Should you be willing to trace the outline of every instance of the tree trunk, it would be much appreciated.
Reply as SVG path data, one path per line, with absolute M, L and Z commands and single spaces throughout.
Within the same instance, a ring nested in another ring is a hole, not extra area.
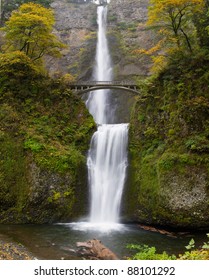
M 184 36 L 186 40 L 186 42 L 190 52 L 193 53 L 192 46 L 191 46 L 189 38 L 182 28 L 180 29 Z

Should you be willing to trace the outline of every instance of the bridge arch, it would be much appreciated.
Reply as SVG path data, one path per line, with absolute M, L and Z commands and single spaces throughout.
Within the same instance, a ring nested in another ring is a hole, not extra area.
M 127 92 L 131 92 L 133 94 L 138 95 L 139 93 L 139 91 L 129 88 L 121 86 L 93 86 L 95 87 L 91 87 L 81 90 L 80 89 L 77 93 L 80 95 L 93 91 L 105 89 L 119 89 Z
M 70 85 L 70 88 L 75 91 L 78 95 L 81 95 L 89 92 L 94 91 L 105 89 L 118 89 L 124 91 L 129 92 L 135 95 L 139 95 L 140 93 L 138 90 L 137 85 L 134 84 L 129 82 L 119 82 L 115 81 L 101 82 L 88 82 L 90 81 L 86 82 L 79 83 L 75 85 Z

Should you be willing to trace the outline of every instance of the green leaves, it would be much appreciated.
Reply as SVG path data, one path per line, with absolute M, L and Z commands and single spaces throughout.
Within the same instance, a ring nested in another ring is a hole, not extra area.
M 194 239 L 191 239 L 188 245 L 184 247 L 188 250 L 190 250 L 194 248 L 195 247 L 195 243 Z
M 205 243 L 204 241 L 204 246 L 203 244 L 202 249 L 209 249 L 209 243 Z
M 138 245 L 131 244 L 127 245 L 127 248 L 137 250 L 138 252 L 130 259 L 137 260 L 174 260 L 177 258 L 173 255 L 169 255 L 165 252 L 161 253 L 157 253 L 155 247 L 150 247 L 146 245 Z
M 203 244 L 202 249 L 207 249 L 208 251 L 209 247 L 209 240 L 208 242 L 204 242 L 204 246 Z M 206 234 L 208 238 L 209 238 L 209 234 Z
M 36 91 L 37 86 L 42 80 L 41 72 L 38 68 L 24 52 L 16 51 L 10 53 L 0 54 L 0 92 L 2 95 L 12 91 L 16 95 L 21 98 L 25 98 L 26 96 L 33 95 Z
M 199 31 L 197 35 L 197 25 L 194 18 L 198 16 L 198 25 L 200 20 L 200 19 L 204 17 L 204 13 L 203 13 L 205 2 L 202 0 L 151 0 L 148 13 L 148 18 L 147 25 L 153 28 L 158 30 L 159 38 L 159 43 L 155 46 L 149 50 L 141 53 L 149 55 L 158 51 L 152 58 L 154 63 L 152 70 L 155 73 L 159 72 L 163 68 L 165 67 L 168 61 L 168 58 L 173 59 L 176 54 L 190 55 L 196 51 L 200 51 L 199 50 L 200 41 L 198 37 L 200 32 Z
M 195 248 L 195 243 L 194 239 L 191 239 L 188 245 L 184 247 L 188 250 L 190 250 Z M 208 250 L 209 248 L 209 242 L 204 242 L 204 243 L 201 248 L 204 249 Z M 209 238 L 209 234 L 207 234 L 208 239 Z
M 182 260 L 208 260 L 209 258 L 209 242 L 204 242 L 204 243 L 200 248 L 196 249 L 195 247 L 195 243 L 194 239 L 191 239 L 188 245 L 185 248 L 190 251 L 186 251 L 183 255 L 179 255 L 179 259 Z M 207 237 L 209 237 L 209 234 L 207 234 Z

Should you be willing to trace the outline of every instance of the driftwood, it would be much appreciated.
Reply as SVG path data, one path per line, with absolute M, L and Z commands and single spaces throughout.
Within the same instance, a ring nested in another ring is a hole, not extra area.
M 118 257 L 109 249 L 102 244 L 100 240 L 93 239 L 86 242 L 77 242 L 76 244 L 79 249 L 77 253 L 78 253 L 84 257 L 88 257 L 89 259 L 100 260 L 118 260 Z
M 170 237 L 177 238 L 176 233 L 167 231 L 165 230 L 156 228 L 151 226 L 147 226 L 139 224 L 138 226 L 143 229 L 147 231 L 156 232 L 160 233 L 161 234 L 166 235 Z

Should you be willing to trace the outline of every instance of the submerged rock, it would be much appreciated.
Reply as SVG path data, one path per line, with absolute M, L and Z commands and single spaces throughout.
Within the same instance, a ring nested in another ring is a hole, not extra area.
M 18 244 L 14 242 L 11 242 L 11 240 L 4 236 L 0 235 L 0 260 L 34 260 L 38 259 L 27 250 L 22 244 Z

